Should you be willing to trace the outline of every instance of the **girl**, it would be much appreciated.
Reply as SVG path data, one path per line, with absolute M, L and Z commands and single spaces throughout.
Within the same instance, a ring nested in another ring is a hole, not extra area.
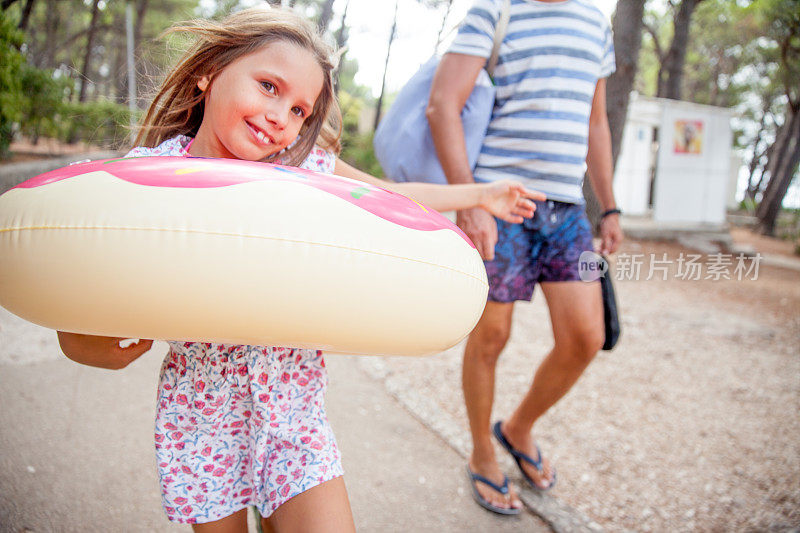
M 159 382 L 155 442 L 163 504 L 170 520 L 193 524 L 196 531 L 246 531 L 246 507 L 258 506 L 265 530 L 338 531 L 354 530 L 337 447 L 322 404 L 327 379 L 321 352 L 315 350 L 170 341 Z M 420 184 L 387 184 L 337 160 L 338 135 L 330 124 L 340 120 L 331 81 L 332 52 L 309 22 L 289 11 L 253 9 L 234 14 L 221 22 L 197 21 L 172 28 L 197 35 L 197 41 L 166 79 L 147 112 L 133 150 L 128 155 L 182 155 L 276 162 L 352 177 L 414 196 L 436 209 L 457 209 L 479 205 L 507 221 L 518 222 L 534 213 L 533 201 L 544 197 L 513 183 L 451 187 Z M 59 332 L 59 341 L 66 356 L 85 365 L 121 369 L 151 348 L 152 340 L 142 340 L 121 348 L 120 339 Z

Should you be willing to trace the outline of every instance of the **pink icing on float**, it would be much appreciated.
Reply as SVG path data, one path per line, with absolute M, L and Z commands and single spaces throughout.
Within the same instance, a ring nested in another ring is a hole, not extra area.
M 289 181 L 309 186 L 336 196 L 383 219 L 410 229 L 423 231 L 450 230 L 455 232 L 474 248 L 474 244 L 461 230 L 441 214 L 399 194 L 361 182 L 342 177 L 323 174 L 293 167 L 238 160 L 185 157 L 166 157 L 156 156 L 101 160 L 75 164 L 48 172 L 19 184 L 15 188 L 34 188 L 92 172 L 103 171 L 127 182 L 150 187 L 189 188 L 210 188 L 225 187 L 255 181 Z

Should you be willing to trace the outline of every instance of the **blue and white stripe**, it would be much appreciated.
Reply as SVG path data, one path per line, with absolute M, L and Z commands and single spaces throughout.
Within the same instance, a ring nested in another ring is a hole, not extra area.
M 572 203 L 584 203 L 581 188 L 586 166 L 589 115 L 597 81 L 610 75 L 615 69 L 613 42 L 610 26 L 603 13 L 588 0 L 566 0 L 558 2 L 545 2 L 534 0 L 512 0 L 509 24 L 494 74 L 497 93 L 492 118 L 474 174 L 477 180 L 486 181 L 513 178 L 547 194 L 549 198 Z M 496 23 L 504 0 L 476 0 L 448 52 L 488 57 L 491 53 Z

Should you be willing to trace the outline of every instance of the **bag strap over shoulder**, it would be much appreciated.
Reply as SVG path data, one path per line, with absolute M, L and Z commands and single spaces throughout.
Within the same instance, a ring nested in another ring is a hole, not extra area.
M 510 6 L 511 0 L 504 0 L 502 9 L 495 31 L 492 52 L 487 64 L 486 69 L 490 76 L 493 77 L 494 70 L 499 58 L 499 52 L 500 46 L 505 36 L 510 17 Z

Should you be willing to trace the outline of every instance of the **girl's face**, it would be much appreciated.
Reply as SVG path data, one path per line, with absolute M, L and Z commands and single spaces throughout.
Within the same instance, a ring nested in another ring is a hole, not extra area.
M 198 87 L 205 92 L 204 116 L 189 153 L 195 156 L 229 158 L 257 161 L 281 151 L 295 140 L 305 119 L 312 113 L 315 103 L 322 90 L 324 74 L 311 52 L 295 44 L 284 41 L 276 41 L 237 59 L 221 70 L 211 83 L 206 75 L 198 83 Z

